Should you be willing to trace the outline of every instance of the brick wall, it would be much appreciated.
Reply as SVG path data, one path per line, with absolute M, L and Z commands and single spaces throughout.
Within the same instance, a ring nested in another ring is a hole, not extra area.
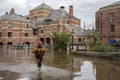
M 103 43 L 104 44 L 108 44 L 108 41 L 112 39 L 120 39 L 120 8 L 115 8 L 117 9 L 104 10 L 106 11 L 102 10 L 104 11 L 98 10 L 100 11 L 96 12 L 96 31 L 100 32 L 99 33 L 99 35 Z M 114 25 L 114 31 L 110 31 L 112 30 L 111 25 Z

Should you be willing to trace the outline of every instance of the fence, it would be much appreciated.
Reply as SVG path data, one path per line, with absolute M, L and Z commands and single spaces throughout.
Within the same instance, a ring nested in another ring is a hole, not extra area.
M 33 49 L 37 46 L 35 45 L 28 45 L 30 46 L 22 45 L 17 45 L 19 46 L 14 45 L 10 45 L 6 46 L 7 45 L 2 45 L 0 48 L 0 54 L 5 53 L 11 52 L 12 53 L 19 53 L 17 52 L 28 53 L 33 51 Z

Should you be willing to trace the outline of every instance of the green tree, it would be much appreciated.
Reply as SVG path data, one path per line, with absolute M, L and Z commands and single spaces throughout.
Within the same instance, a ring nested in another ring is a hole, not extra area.
M 91 31 L 91 36 L 93 39 L 93 44 L 97 45 L 95 44 L 101 44 L 101 42 L 97 32 L 93 31 L 92 33 Z
M 71 40 L 70 36 L 71 38 L 71 35 L 65 32 L 60 32 L 62 33 L 56 32 L 54 32 L 53 34 L 54 38 L 53 36 L 54 49 L 59 50 L 60 49 L 65 50 L 68 44 L 70 44 Z

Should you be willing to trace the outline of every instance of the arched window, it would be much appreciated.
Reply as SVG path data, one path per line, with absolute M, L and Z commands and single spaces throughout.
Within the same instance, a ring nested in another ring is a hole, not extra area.
M 82 39 L 80 38 L 78 38 L 78 42 L 82 42 Z

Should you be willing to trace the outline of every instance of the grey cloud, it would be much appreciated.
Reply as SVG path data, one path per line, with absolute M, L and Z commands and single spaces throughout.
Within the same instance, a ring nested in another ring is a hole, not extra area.
M 68 12 L 70 4 L 71 5 L 73 5 L 74 9 L 74 16 L 75 16 L 81 19 L 82 24 L 83 26 L 83 22 L 86 22 L 86 24 L 88 27 L 92 25 L 92 26 L 94 25 L 95 27 L 95 13 L 99 8 L 113 3 L 117 1 L 120 1 L 118 0 L 44 0 L 45 3 L 50 6 L 54 9 L 59 9 L 60 6 L 65 6 L 65 10 Z M 43 0 L 25 0 L 27 1 L 26 6 L 24 3 L 25 8 L 23 9 L 22 7 L 15 5 L 14 5 L 7 3 L 7 0 L 1 0 L 0 5 L 0 15 L 2 15 L 6 12 L 9 12 L 12 7 L 15 8 L 17 13 L 24 15 L 29 14 L 29 11 L 28 6 L 31 10 L 32 9 L 39 5 L 43 3 Z M 11 2 L 14 0 L 10 0 Z M 21 6 L 23 6 L 22 4 Z

